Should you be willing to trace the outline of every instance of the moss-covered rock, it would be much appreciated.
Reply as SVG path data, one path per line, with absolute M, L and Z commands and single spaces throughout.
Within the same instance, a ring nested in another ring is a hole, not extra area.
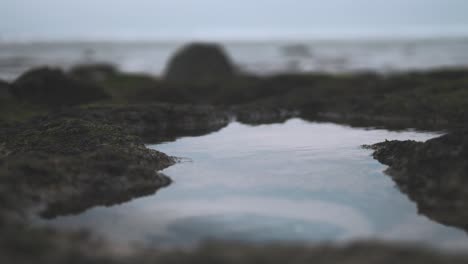
M 23 101 L 53 107 L 74 105 L 92 102 L 108 98 L 108 95 L 99 87 L 91 83 L 78 80 L 66 75 L 64 72 L 58 69 L 46 68 L 37 68 L 29 71 L 20 76 L 12 85 L 10 91 L 15 97 Z
M 9 139 L 5 144 L 6 148 L 11 150 L 12 153 L 38 152 L 42 152 L 50 154 L 78 154 L 87 151 L 93 151 L 105 146 L 111 146 L 126 147 L 141 143 L 140 138 L 126 134 L 121 128 L 109 125 L 96 123 L 80 119 L 66 118 L 60 118 L 56 119 L 47 117 L 40 119 L 34 119 L 26 124 L 20 125 L 12 129 L 18 130 L 14 135 L 10 135 Z
M 187 83 L 191 84 L 196 83 L 200 83 L 204 84 L 223 81 L 232 77 L 235 73 L 235 69 L 230 60 L 223 50 L 222 47 L 216 44 L 202 43 L 194 43 L 183 47 L 171 58 L 167 67 L 165 75 L 165 79 L 170 82 Z
M 46 206 L 40 213 L 45 217 L 50 217 L 79 212 L 96 205 L 109 205 L 126 201 L 136 197 L 153 193 L 160 188 L 168 185 L 170 181 L 167 177 L 156 172 L 176 163 L 173 158 L 154 150 L 147 149 L 138 137 L 128 135 L 125 131 L 118 127 L 77 119 L 50 119 L 46 118 L 42 120 L 34 120 L 27 123 L 7 126 L 0 134 L 0 184 L 15 202 L 9 206 L 23 211 L 29 207 L 41 204 Z
M 122 127 L 125 132 L 132 135 L 137 135 L 143 138 L 146 143 L 156 143 L 175 139 L 182 136 L 192 136 L 201 135 L 218 130 L 226 126 L 230 121 L 229 113 L 221 108 L 204 105 L 182 105 L 160 104 L 138 104 L 134 105 L 112 105 L 90 106 L 86 107 L 69 109 L 54 113 L 48 118 L 77 118 L 89 121 L 93 123 L 106 124 Z

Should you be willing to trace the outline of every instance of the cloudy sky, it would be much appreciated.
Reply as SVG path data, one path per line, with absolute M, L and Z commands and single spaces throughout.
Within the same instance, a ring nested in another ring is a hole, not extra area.
M 117 39 L 206 38 L 238 38 L 325 37 L 339 38 L 344 37 L 379 36 L 385 37 L 414 35 L 429 36 L 452 35 L 468 35 L 468 0 L 463 0 L 0 0 L 0 38 L 7 39 L 23 38 L 54 39 Z

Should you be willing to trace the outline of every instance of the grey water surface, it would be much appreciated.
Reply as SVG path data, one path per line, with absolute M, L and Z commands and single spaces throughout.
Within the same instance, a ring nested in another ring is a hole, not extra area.
M 118 206 L 94 208 L 76 216 L 61 217 L 44 223 L 65 229 L 90 229 L 114 241 L 138 243 L 146 245 L 175 246 L 189 245 L 208 239 L 213 239 L 258 242 L 347 242 L 357 240 L 374 239 L 397 242 L 413 242 L 443 249 L 468 249 L 468 237 L 465 232 L 433 222 L 424 216 L 418 215 L 416 205 L 397 189 L 391 179 L 382 172 L 386 167 L 372 159 L 370 150 L 362 149 L 360 145 L 374 143 L 388 139 L 410 139 L 423 141 L 438 135 L 411 131 L 398 132 L 376 129 L 360 129 L 326 123 L 312 123 L 297 119 L 292 119 L 283 124 L 249 126 L 234 122 L 222 130 L 205 136 L 181 138 L 173 142 L 148 147 L 182 158 L 182 162 L 162 172 L 174 180 L 173 184 L 151 196 L 138 199 Z

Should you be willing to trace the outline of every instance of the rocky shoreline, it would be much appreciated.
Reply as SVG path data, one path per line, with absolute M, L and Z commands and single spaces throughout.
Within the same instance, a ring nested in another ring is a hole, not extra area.
M 17 212 L 40 206 L 45 207 L 40 211 L 41 216 L 48 218 L 63 215 L 78 213 L 96 205 L 109 205 L 123 202 L 142 195 L 153 193 L 160 188 L 167 186 L 171 182 L 168 178 L 157 172 L 174 164 L 175 159 L 157 151 L 147 149 L 143 144 L 140 138 L 127 134 L 120 127 L 78 119 L 63 118 L 50 120 L 34 120 L 12 128 L 10 132 L 2 135 L 0 166 L 2 195 L 14 203 L 4 205 Z
M 352 75 L 311 74 L 259 77 L 238 73 L 217 50 L 209 67 L 198 69 L 179 57 L 168 79 L 160 79 L 149 76 L 122 73 L 110 66 L 94 65 L 76 67 L 69 72 L 51 69 L 37 69 L 26 73 L 13 83 L 0 82 L 0 231 L 7 235 L 0 237 L 0 258 L 15 259 L 14 263 L 28 263 L 34 255 L 22 259 L 15 249 L 23 247 L 45 257 L 36 263 L 64 263 L 76 256 L 81 257 L 74 263 L 149 263 L 156 260 L 162 263 L 188 263 L 194 258 L 223 260 L 221 254 L 239 254 L 245 256 L 245 263 L 253 262 L 260 253 L 264 261 L 275 262 L 268 256 L 278 248 L 271 246 L 263 248 L 248 248 L 243 245 L 221 248 L 204 255 L 204 247 L 183 255 L 160 255 L 141 251 L 133 258 L 117 261 L 105 253 L 103 258 L 82 247 L 89 244 L 93 236 L 78 239 L 73 235 L 33 228 L 28 225 L 28 213 L 35 209 L 44 219 L 78 213 L 98 205 L 106 206 L 125 202 L 134 198 L 154 193 L 170 184 L 170 179 L 158 172 L 176 163 L 177 159 L 160 152 L 146 148 L 144 143 L 157 143 L 173 140 L 179 137 L 201 135 L 222 129 L 233 120 L 252 125 L 282 122 L 295 116 L 313 121 L 329 121 L 358 126 L 401 129 L 415 128 L 449 132 L 449 134 L 425 143 L 392 141 L 371 145 L 375 158 L 389 167 L 388 172 L 402 191 L 418 204 L 419 211 L 438 222 L 467 230 L 468 193 L 464 187 L 467 182 L 468 134 L 464 129 L 468 116 L 468 89 L 468 69 L 439 70 L 423 73 L 407 73 L 391 76 L 364 73 Z M 466 259 L 447 256 L 439 258 L 437 253 L 409 247 L 373 244 L 352 245 L 342 248 L 312 247 L 298 251 L 295 246 L 279 247 L 286 254 L 299 254 L 307 259 L 316 260 L 325 252 L 329 258 L 323 258 L 323 262 L 336 261 L 342 256 L 349 256 L 351 250 L 362 253 L 361 257 L 372 256 L 367 250 L 374 249 L 400 263 L 434 262 L 466 263 Z M 209 72 L 218 62 L 223 64 L 215 78 L 210 78 Z M 33 236 L 49 247 L 41 247 L 26 238 Z M 377 262 L 388 263 L 389 259 L 379 257 Z M 187 58 L 198 57 L 189 51 Z M 207 47 L 201 47 L 205 55 Z
M 14 207 L 12 212 L 26 211 L 34 207 L 43 206 L 40 216 L 48 218 L 77 213 L 98 205 L 111 205 L 124 202 L 136 197 L 152 194 L 160 188 L 170 185 L 171 179 L 158 172 L 176 163 L 178 159 L 147 148 L 142 144 L 166 142 L 184 136 L 197 136 L 216 131 L 228 125 L 238 114 L 240 110 L 198 105 L 141 104 L 139 105 L 105 105 L 67 108 L 17 122 L 3 122 L 0 134 L 0 180 L 5 201 L 16 201 L 9 204 L 5 204 L 5 208 Z M 285 121 L 290 114 L 281 111 L 273 115 L 268 112 L 265 114 L 244 114 L 243 118 L 254 124 L 275 122 L 280 115 Z

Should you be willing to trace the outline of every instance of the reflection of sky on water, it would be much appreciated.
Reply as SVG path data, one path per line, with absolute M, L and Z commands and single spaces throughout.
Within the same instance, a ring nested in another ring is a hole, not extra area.
M 55 220 L 57 225 L 94 228 L 116 240 L 126 241 L 130 240 L 164 244 L 179 245 L 210 238 L 255 241 L 343 241 L 372 238 L 421 242 L 444 247 L 468 247 L 468 239 L 464 232 L 437 224 L 422 216 L 418 216 L 416 206 L 397 190 L 389 177 L 382 175 L 384 167 L 370 157 L 370 151 L 359 148 L 361 144 L 378 142 L 387 139 L 408 139 L 425 140 L 435 135 L 423 133 L 356 129 L 330 124 L 315 124 L 295 119 L 282 124 L 251 127 L 234 123 L 221 131 L 207 136 L 180 139 L 174 142 L 153 147 L 172 155 L 192 159 L 167 169 L 163 172 L 173 178 L 175 183 L 153 196 L 139 199 L 129 203 L 109 208 L 95 208 L 77 217 L 65 217 Z

